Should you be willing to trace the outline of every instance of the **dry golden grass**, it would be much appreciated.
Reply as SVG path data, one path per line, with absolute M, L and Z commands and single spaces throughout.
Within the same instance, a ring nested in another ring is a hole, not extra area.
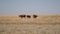
M 0 23 L 4 22 L 2 23 L 9 23 L 7 22 L 14 23 L 12 22 L 17 23 L 23 24 L 21 23 L 26 24 L 41 24 L 39 25 L 44 24 L 60 24 L 60 15 L 38 15 L 38 17 L 36 18 L 30 17 L 32 18 L 21 18 L 18 16 L 0 16 Z
M 21 18 L 17 16 L 0 16 L 0 34 L 60 34 L 60 15 L 38 15 L 38 17 L 36 18 L 31 17 L 33 18 Z M 31 16 L 32 16 L 32 15 L 31 14 Z

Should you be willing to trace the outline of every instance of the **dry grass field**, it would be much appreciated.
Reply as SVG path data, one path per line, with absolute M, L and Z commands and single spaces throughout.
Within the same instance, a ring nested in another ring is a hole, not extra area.
M 24 18 L 21 18 L 17 16 L 0 16 L 0 34 L 60 34 L 60 15 L 38 15 L 38 17 L 36 18 L 30 17 L 32 18 L 26 18 L 28 17 Z M 32 15 L 31 14 L 31 16 L 32 16 Z

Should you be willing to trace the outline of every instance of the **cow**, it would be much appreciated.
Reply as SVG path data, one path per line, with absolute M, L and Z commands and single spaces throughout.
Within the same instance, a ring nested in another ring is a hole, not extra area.
M 25 16 L 28 18 L 31 18 L 31 16 L 29 15 Z
M 19 17 L 24 18 L 27 16 L 25 15 L 19 15 Z
M 33 15 L 33 18 L 37 18 L 37 15 Z

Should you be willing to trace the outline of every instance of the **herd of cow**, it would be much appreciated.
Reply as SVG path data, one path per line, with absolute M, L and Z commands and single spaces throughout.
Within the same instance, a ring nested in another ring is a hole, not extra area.
M 31 15 L 19 15 L 19 17 L 23 18 L 28 17 L 26 18 L 31 18 Z M 37 15 L 33 15 L 33 18 L 37 18 Z

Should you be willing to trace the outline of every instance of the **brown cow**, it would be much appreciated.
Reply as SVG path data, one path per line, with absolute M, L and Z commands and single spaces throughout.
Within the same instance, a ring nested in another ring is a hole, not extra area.
M 29 15 L 25 16 L 28 18 L 31 18 L 31 16 Z
M 33 15 L 33 18 L 37 18 L 37 15 Z
M 19 17 L 24 18 L 27 16 L 25 15 L 19 15 Z

